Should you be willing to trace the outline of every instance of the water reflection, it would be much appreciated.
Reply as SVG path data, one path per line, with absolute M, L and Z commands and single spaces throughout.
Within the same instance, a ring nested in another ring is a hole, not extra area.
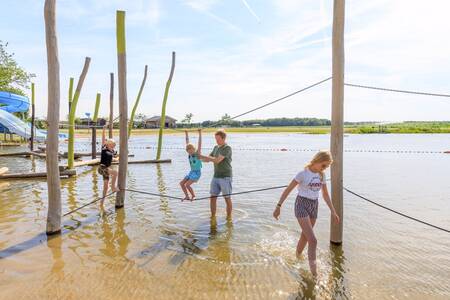
M 47 247 L 51 250 L 53 262 L 53 264 L 49 274 L 47 278 L 51 284 L 53 282 L 53 278 L 56 278 L 58 280 L 64 279 L 64 269 L 65 263 L 63 258 L 62 247 L 62 235 L 55 235 L 48 237 L 47 242 Z
M 103 247 L 100 248 L 100 252 L 106 256 L 112 258 L 121 257 L 125 257 L 128 251 L 128 247 L 130 243 L 130 238 L 129 238 L 125 229 L 125 220 L 126 214 L 125 209 L 121 208 L 116 210 L 115 214 L 101 213 L 101 231 L 97 235 L 99 239 L 103 241 Z M 109 219 L 110 216 L 114 216 L 114 225 L 112 226 Z

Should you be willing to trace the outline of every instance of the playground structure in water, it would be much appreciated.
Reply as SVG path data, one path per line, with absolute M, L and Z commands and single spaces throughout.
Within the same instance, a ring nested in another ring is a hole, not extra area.
M 25 112 L 29 110 L 30 104 L 29 100 L 27 97 L 7 92 L 0 91 L 0 132 L 5 133 L 12 133 L 27 139 L 31 138 L 31 125 L 17 117 L 12 113 L 21 113 Z M 34 137 L 36 141 L 44 142 L 46 138 L 46 133 L 40 130 L 35 129 Z

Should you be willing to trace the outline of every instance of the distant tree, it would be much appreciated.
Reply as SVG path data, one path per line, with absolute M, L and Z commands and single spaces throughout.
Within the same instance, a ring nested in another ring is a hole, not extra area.
M 190 126 L 192 122 L 193 114 L 191 113 L 187 113 L 189 114 L 186 114 L 184 118 L 181 122 L 183 124 Z
M 7 52 L 8 43 L 3 43 L 0 39 L 0 91 L 6 91 L 21 95 L 26 96 L 26 90 L 28 90 L 31 79 L 36 76 L 31 73 L 26 72 L 23 68 L 19 66 L 13 57 L 14 53 L 11 54 Z
M 136 115 L 135 114 L 134 123 L 135 123 L 137 128 L 144 128 L 145 126 L 145 121 L 147 118 L 148 117 L 144 114 L 140 113 Z

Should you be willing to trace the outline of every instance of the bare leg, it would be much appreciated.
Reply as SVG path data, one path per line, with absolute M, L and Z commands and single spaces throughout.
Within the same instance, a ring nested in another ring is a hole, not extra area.
M 310 220 L 308 216 L 304 218 L 298 218 L 298 221 L 303 233 L 305 236 L 307 240 L 308 246 L 308 257 L 311 273 L 312 271 L 313 276 L 317 276 L 316 254 L 317 242 L 317 240 L 313 231 L 312 225 Z
M 186 179 L 182 179 L 184 180 L 180 181 L 180 183 L 179 183 L 185 195 L 185 199 L 182 200 L 188 200 L 189 198 L 189 196 L 185 185 L 188 180 Z
M 217 201 L 217 196 L 211 196 L 210 199 L 210 203 L 211 217 L 215 217 L 216 213 Z
M 112 178 L 111 179 L 111 187 L 113 192 L 118 192 L 119 190 L 116 184 L 117 180 L 117 176 L 118 174 L 117 170 L 112 169 L 108 169 L 108 173 L 110 174 Z
M 232 202 L 230 197 L 224 197 L 225 199 L 226 205 L 227 219 L 231 219 L 232 211 Z
M 191 201 L 195 198 L 195 194 L 194 191 L 191 186 L 194 182 L 195 181 L 189 180 L 188 179 L 185 185 L 185 186 L 190 193 L 192 197 L 191 198 L 190 197 Z
M 307 243 L 307 241 L 306 237 L 302 232 L 299 240 L 297 245 L 296 254 L 297 258 L 299 258 L 303 251 Z M 315 224 L 316 223 L 316 219 L 314 218 L 310 218 L 310 221 L 313 228 Z

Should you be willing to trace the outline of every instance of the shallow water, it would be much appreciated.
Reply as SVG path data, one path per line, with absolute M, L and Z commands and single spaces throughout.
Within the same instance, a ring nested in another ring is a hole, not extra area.
M 220 199 L 217 220 L 210 220 L 208 200 L 201 200 L 192 203 L 128 192 L 124 209 L 115 211 L 113 196 L 107 200 L 103 212 L 94 204 L 63 219 L 64 230 L 62 235 L 48 240 L 44 234 L 47 208 L 46 181 L 0 181 L 0 298 L 49 298 L 74 299 L 84 297 L 104 299 L 146 298 L 151 299 L 237 299 L 299 299 L 303 298 L 332 299 L 405 299 L 450 299 L 450 238 L 449 234 L 406 219 L 345 193 L 344 214 L 344 242 L 342 247 L 331 247 L 329 243 L 329 211 L 321 199 L 317 224 L 319 280 L 315 283 L 311 280 L 307 260 L 295 258 L 295 247 L 300 231 L 293 213 L 294 192 L 283 207 L 280 222 L 270 216 L 282 190 L 275 190 L 236 196 L 233 200 L 234 213 L 232 222 L 225 221 L 224 202 Z M 384 205 L 445 228 L 450 228 L 450 154 L 424 153 L 346 152 L 344 186 Z M 310 151 L 275 151 L 281 148 L 292 150 L 328 148 L 329 135 L 277 134 L 231 134 L 228 142 L 233 148 L 234 192 L 287 184 L 314 152 Z M 163 157 L 173 159 L 172 164 L 150 165 L 129 165 L 128 170 L 128 188 L 170 195 L 182 196 L 177 182 L 188 172 L 188 162 L 183 147 L 183 136 L 165 136 Z M 436 151 L 450 150 L 450 135 L 350 135 L 345 138 L 345 149 L 362 150 L 403 150 Z M 63 213 L 101 196 L 102 180 L 93 167 L 82 167 L 75 178 L 62 180 Z M 0 166 L 8 166 L 12 172 L 45 170 L 45 161 L 41 159 L 13 158 L 0 157 Z M 156 136 L 131 138 L 129 152 L 136 155 L 134 159 L 155 158 Z M 198 196 L 207 196 L 213 166 L 206 164 L 203 169 L 202 179 L 195 186 Z M 77 142 L 76 150 L 90 151 L 89 140 Z M 213 138 L 207 135 L 204 142 L 205 153 L 213 146 Z M 4 148 L 0 152 L 16 151 L 20 148 Z

